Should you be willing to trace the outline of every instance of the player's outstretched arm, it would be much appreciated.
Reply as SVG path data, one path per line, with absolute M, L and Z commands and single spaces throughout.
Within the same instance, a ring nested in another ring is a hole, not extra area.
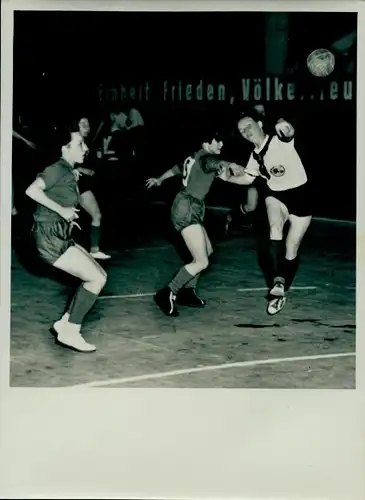
M 20 134 L 14 130 L 12 132 L 12 136 L 17 139 L 23 141 L 26 145 L 32 149 L 35 149 L 35 144 L 27 139 L 25 138 Z
M 228 168 L 230 164 L 230 163 L 219 158 L 211 156 L 212 157 L 202 158 L 202 169 L 205 173 L 216 172 L 219 174 L 222 170 Z
M 256 177 L 256 176 L 252 175 L 245 171 L 244 167 L 241 166 L 234 163 L 229 163 L 227 167 L 223 169 L 221 173 L 219 174 L 219 178 L 224 181 L 240 185 L 248 185 L 252 184 Z
M 175 164 L 175 166 L 165 172 L 164 174 L 157 178 L 151 178 L 147 179 L 146 184 L 147 189 L 149 189 L 153 187 L 157 187 L 161 185 L 164 181 L 177 175 L 181 174 L 181 170 L 179 166 Z

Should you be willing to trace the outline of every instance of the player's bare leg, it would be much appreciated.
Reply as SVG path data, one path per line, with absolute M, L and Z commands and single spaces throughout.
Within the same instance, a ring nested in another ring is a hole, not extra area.
M 270 253 L 273 263 L 273 285 L 270 294 L 274 296 L 284 296 L 284 292 L 285 278 L 283 274 L 282 262 L 285 250 L 283 239 L 283 232 L 285 224 L 289 218 L 289 214 L 287 209 L 283 203 L 275 198 L 269 196 L 265 201 L 267 210 L 270 232 Z
M 278 313 L 284 306 L 286 301 L 285 292 L 285 279 L 282 265 L 285 252 L 285 248 L 283 240 L 283 232 L 285 224 L 289 218 L 288 210 L 283 203 L 272 197 L 268 197 L 265 201 L 268 217 L 270 231 L 269 254 L 271 261 L 271 267 L 273 271 L 272 282 L 272 287 L 269 293 L 269 302 L 267 308 L 267 314 L 272 315 Z
M 242 216 L 246 221 L 247 226 L 250 222 L 250 216 L 256 209 L 258 205 L 258 197 L 259 197 L 257 188 L 254 186 L 249 186 L 247 192 L 247 197 L 246 202 L 245 204 L 240 206 L 240 209 Z
M 80 331 L 82 323 L 87 314 L 93 306 L 100 292 L 103 288 L 106 282 L 106 273 L 96 261 L 91 257 L 87 251 L 78 245 L 70 247 L 53 265 L 57 268 L 75 277 L 79 278 L 82 282 L 71 302 L 68 311 L 64 314 L 62 318 L 53 325 L 54 330 L 57 335 L 58 342 L 65 346 L 84 352 L 88 352 L 95 351 L 95 346 L 86 342 L 83 338 Z
M 91 246 L 90 253 L 93 258 L 102 260 L 106 260 L 110 258 L 110 255 L 106 254 L 100 250 L 99 244 L 100 240 L 100 233 L 101 221 L 102 215 L 97 201 L 94 195 L 91 191 L 87 191 L 81 194 L 80 200 L 80 204 L 85 211 L 89 214 L 92 220 L 91 225 Z
M 192 307 L 204 307 L 206 303 L 205 300 L 200 297 L 196 294 L 196 288 L 200 277 L 200 273 L 198 273 L 180 290 L 177 296 L 177 304 Z M 213 252 L 213 248 L 209 237 L 204 226 L 201 226 L 204 234 L 206 254 L 209 258 Z
M 293 215 L 289 215 L 289 222 L 290 225 L 286 240 L 286 252 L 284 261 L 285 275 L 285 289 L 288 290 L 292 284 L 298 268 L 299 262 L 299 249 L 304 236 L 312 220 L 312 216 L 300 217 Z
M 181 233 L 184 240 L 192 256 L 193 261 L 181 267 L 169 284 L 155 295 L 154 299 L 156 303 L 167 316 L 176 316 L 178 312 L 175 305 L 176 297 L 182 288 L 202 271 L 208 267 L 209 263 L 209 259 L 207 251 L 206 233 L 203 227 L 199 224 L 193 224 L 183 229 Z
M 257 207 L 258 203 L 258 189 L 254 186 L 248 187 L 246 201 L 245 203 L 240 203 L 238 207 L 230 211 L 227 215 L 226 220 L 225 231 L 228 236 L 231 231 L 231 226 L 234 225 L 235 219 L 239 223 L 240 227 L 248 227 L 252 226 L 252 215 L 255 211 Z
M 274 263 L 275 274 L 274 281 L 274 285 L 269 294 L 274 297 L 269 302 L 267 310 L 268 314 L 273 315 L 279 313 L 284 306 L 286 301 L 285 292 L 288 291 L 293 281 L 298 268 L 299 259 L 298 254 L 299 248 L 305 234 L 311 222 L 312 216 L 301 217 L 287 214 L 287 209 L 281 202 L 275 200 L 281 207 L 283 227 L 287 219 L 290 225 L 285 244 L 285 254 L 283 251 L 283 247 L 281 243 L 271 243 L 276 254 L 277 264 Z M 268 201 L 272 209 L 271 216 L 271 221 L 275 220 L 273 207 L 278 204 Z M 276 236 L 280 236 L 280 225 L 277 225 L 272 234 Z M 277 222 L 279 219 L 279 214 L 277 214 Z M 275 244 L 278 247 L 275 249 Z M 270 215 L 268 211 L 269 217 L 270 221 Z

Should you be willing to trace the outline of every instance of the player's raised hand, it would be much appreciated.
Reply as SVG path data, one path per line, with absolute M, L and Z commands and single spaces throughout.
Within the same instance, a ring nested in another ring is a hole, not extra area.
M 276 133 L 280 136 L 284 136 L 288 138 L 293 137 L 295 132 L 294 128 L 290 123 L 283 119 L 280 119 L 275 126 Z
M 161 181 L 157 178 L 149 178 L 148 180 L 147 178 L 146 185 L 147 189 L 149 189 L 153 187 L 157 187 L 161 185 Z

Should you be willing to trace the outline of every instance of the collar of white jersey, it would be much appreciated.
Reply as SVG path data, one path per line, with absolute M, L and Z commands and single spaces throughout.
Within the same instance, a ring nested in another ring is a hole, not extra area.
M 254 152 L 256 153 L 260 153 L 264 148 L 270 138 L 270 136 L 268 135 L 266 135 L 264 140 L 260 147 L 255 147 Z

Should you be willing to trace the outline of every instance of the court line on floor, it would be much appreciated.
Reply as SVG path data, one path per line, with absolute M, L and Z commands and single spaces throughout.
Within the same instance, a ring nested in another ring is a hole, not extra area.
M 219 365 L 212 365 L 200 367 L 175 370 L 164 372 L 160 372 L 142 375 L 100 381 L 96 381 L 68 386 L 68 388 L 94 388 L 113 385 L 116 384 L 124 384 L 130 382 L 137 382 L 147 380 L 159 379 L 164 378 L 203 372 L 234 368 L 245 368 L 271 364 L 277 364 L 289 362 L 296 362 L 346 357 L 356 357 L 356 352 L 348 352 L 346 353 L 338 353 L 318 355 L 280 358 L 275 358 L 260 360 L 227 363 Z
M 237 289 L 238 292 L 242 292 L 259 291 L 268 291 L 268 288 L 266 287 L 262 287 L 260 288 L 245 288 Z M 313 286 L 294 286 L 289 289 L 291 290 L 314 290 L 318 288 L 319 287 Z
M 156 292 L 151 292 L 147 293 L 141 293 L 131 294 L 111 295 L 99 296 L 98 299 L 99 300 L 114 299 L 133 298 L 139 298 L 144 297 L 151 296 L 155 295 Z
M 169 245 L 164 245 L 166 246 L 160 246 L 142 247 L 137 247 L 131 250 L 134 251 L 141 251 L 158 250 L 164 250 L 173 248 L 173 245 L 167 246 Z
M 111 295 L 99 296 L 97 300 L 116 299 L 139 298 L 143 297 L 152 296 L 157 292 L 148 292 L 146 293 L 125 294 L 115 295 Z M 238 289 L 235 291 L 242 292 L 266 291 L 269 289 L 266 287 L 254 287 L 250 288 L 244 288 Z M 313 290 L 318 288 L 315 286 L 301 286 L 295 287 L 291 287 L 291 290 Z

